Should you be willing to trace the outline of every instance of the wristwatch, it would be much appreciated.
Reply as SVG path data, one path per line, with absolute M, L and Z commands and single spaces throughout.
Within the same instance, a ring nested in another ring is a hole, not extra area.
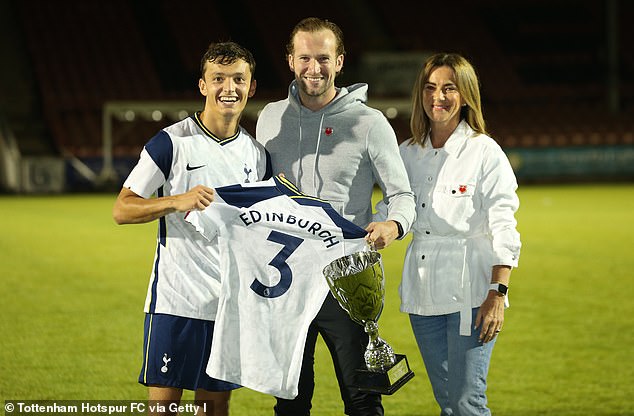
M 397 239 L 401 239 L 403 237 L 404 231 L 402 226 L 399 221 L 393 220 L 392 220 L 397 226 L 398 234 Z
M 504 296 L 506 296 L 508 291 L 508 286 L 505 285 L 501 283 L 491 283 L 489 287 L 489 290 L 493 290 Z

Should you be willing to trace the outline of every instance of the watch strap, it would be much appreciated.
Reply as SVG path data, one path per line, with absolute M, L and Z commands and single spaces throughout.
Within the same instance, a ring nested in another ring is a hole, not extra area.
M 508 291 L 508 286 L 505 285 L 501 283 L 491 283 L 489 287 L 489 290 L 493 290 L 505 296 L 507 295 Z
M 401 239 L 404 235 L 404 231 L 402 226 L 399 221 L 393 220 L 392 221 L 396 223 L 397 227 L 398 233 L 397 239 Z

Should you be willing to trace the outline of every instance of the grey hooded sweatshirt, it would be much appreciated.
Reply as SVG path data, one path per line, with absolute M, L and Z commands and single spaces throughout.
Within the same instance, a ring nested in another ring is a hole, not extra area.
M 297 82 L 292 81 L 287 99 L 266 104 L 257 121 L 256 134 L 257 140 L 265 146 L 271 156 L 273 174 L 282 173 L 305 193 L 326 200 L 343 216 L 355 224 L 365 228 L 372 220 L 372 196 L 374 185 L 378 184 L 382 190 L 388 208 L 387 219 L 398 221 L 406 234 L 415 218 L 415 201 L 399 151 L 395 133 L 388 121 L 380 111 L 367 106 L 367 84 L 356 84 L 339 89 L 335 99 L 322 109 L 314 112 L 302 106 L 299 99 Z

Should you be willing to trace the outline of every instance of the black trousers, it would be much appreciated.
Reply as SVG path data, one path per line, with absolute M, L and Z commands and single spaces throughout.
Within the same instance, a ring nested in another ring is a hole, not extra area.
M 292 400 L 277 398 L 277 402 L 274 408 L 276 416 L 310 416 L 311 403 L 315 386 L 314 377 L 314 355 L 318 333 L 322 336 L 331 354 L 343 401 L 345 414 L 352 416 L 382 416 L 384 412 L 379 394 L 360 392 L 355 388 L 355 369 L 365 368 L 363 354 L 368 342 L 368 337 L 362 326 L 351 320 L 348 315 L 340 306 L 333 296 L 329 293 L 319 312 L 309 328 L 306 343 L 299 383 L 299 392 L 297 397 Z

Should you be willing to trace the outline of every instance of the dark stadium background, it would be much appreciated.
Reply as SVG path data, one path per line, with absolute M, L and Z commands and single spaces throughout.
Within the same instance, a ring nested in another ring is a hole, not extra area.
M 1 304 L 0 331 L 0 399 L 8 403 L 19 401 L 145 401 L 147 389 L 136 382 L 142 358 L 143 306 L 154 249 L 157 223 L 117 227 L 110 214 L 123 176 L 137 158 L 143 142 L 182 113 L 179 107 L 200 108 L 202 101 L 197 92 L 198 60 L 210 41 L 233 39 L 252 49 L 257 59 L 258 90 L 248 107 L 283 98 L 292 76 L 285 63 L 284 48 L 289 31 L 302 17 L 317 16 L 335 20 L 345 31 L 348 54 L 339 85 L 369 81 L 369 101 L 390 116 L 400 141 L 409 137 L 407 114 L 412 78 L 426 53 L 442 50 L 461 52 L 473 61 L 481 77 L 485 114 L 491 134 L 509 155 L 520 183 L 517 218 L 522 240 L 520 267 L 513 271 L 510 308 L 495 350 L 488 381 L 487 397 L 494 414 L 509 416 L 628 416 L 634 415 L 634 334 L 632 330 L 634 271 L 634 136 L 634 0 L 474 0 L 470 1 L 322 0 L 311 2 L 207 0 L 0 0 L 0 263 Z M 400 354 L 406 354 L 416 377 L 395 394 L 383 399 L 387 414 L 394 416 L 431 415 L 439 413 L 407 315 L 400 312 L 399 285 L 408 237 L 385 249 L 386 304 L 379 322 L 381 335 Z M 321 340 L 317 347 L 313 414 L 330 415 L 343 413 L 329 351 Z M 236 415 L 270 415 L 276 399 L 246 388 L 232 393 L 231 412 Z M 104 127 L 112 126 L 112 162 L 118 178 L 104 175 Z M 248 110 L 242 122 L 252 133 L 257 111 Z M 159 104 L 165 111 L 157 121 L 149 121 Z
M 305 5 L 298 2 L 190 0 L 0 0 L 0 145 L 0 190 L 11 192 L 53 192 L 116 189 L 144 144 L 158 129 L 175 121 L 179 112 L 166 112 L 152 121 L 150 102 L 186 102 L 203 105 L 197 90 L 199 58 L 212 41 L 235 40 L 252 50 L 257 61 L 255 106 L 285 97 L 292 75 L 285 62 L 285 46 L 290 29 L 303 17 L 314 16 L 330 19 L 342 27 L 348 52 L 338 85 L 368 81 L 370 103 L 387 113 L 400 141 L 409 137 L 407 105 L 414 76 L 426 54 L 438 51 L 460 52 L 474 63 L 481 79 L 484 110 L 490 133 L 507 151 L 521 182 L 584 181 L 630 181 L 634 176 L 634 39 L 634 2 L 623 0 L 495 0 L 442 2 L 366 0 L 325 0 Z M 113 175 L 102 179 L 104 160 L 103 133 L 105 104 L 143 102 L 146 109 L 111 114 Z M 244 116 L 242 124 L 254 134 L 256 112 Z

